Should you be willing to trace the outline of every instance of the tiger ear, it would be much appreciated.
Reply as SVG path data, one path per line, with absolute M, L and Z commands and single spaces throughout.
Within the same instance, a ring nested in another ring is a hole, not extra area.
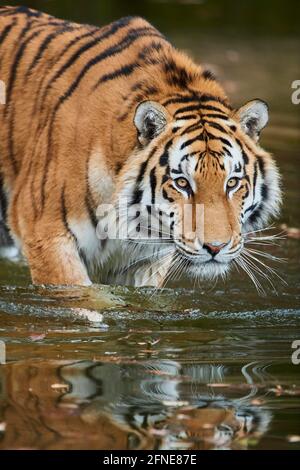
M 248 102 L 240 108 L 239 108 L 235 114 L 239 121 L 244 132 L 252 138 L 253 140 L 258 141 L 260 132 L 266 125 L 269 117 L 268 112 L 268 105 L 264 101 L 257 99 Z
M 138 132 L 138 138 L 140 143 L 144 146 L 148 144 L 152 139 L 161 133 L 164 129 L 167 123 L 167 112 L 165 108 L 161 105 L 153 101 L 145 101 L 138 105 L 135 113 L 134 122 Z

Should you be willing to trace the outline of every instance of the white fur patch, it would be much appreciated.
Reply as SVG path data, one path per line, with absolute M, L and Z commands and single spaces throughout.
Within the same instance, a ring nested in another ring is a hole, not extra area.
M 83 219 L 79 221 L 78 220 L 70 219 L 68 222 L 70 228 L 75 235 L 78 242 L 79 249 L 83 252 L 88 262 L 93 262 L 96 258 L 100 258 L 101 250 L 101 246 L 100 241 L 97 237 L 95 228 L 94 228 L 89 219 Z

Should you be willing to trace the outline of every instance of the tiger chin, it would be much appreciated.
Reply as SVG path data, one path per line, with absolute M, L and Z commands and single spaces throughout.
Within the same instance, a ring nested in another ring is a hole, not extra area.
M 159 31 L 142 18 L 127 17 L 101 28 L 64 21 L 25 7 L 0 7 L 0 27 L 1 79 L 6 85 L 6 101 L 0 110 L 1 198 L 1 225 L 6 233 L 5 239 L 15 243 L 28 261 L 33 284 L 90 285 L 93 273 L 100 270 L 98 281 L 140 285 L 164 286 L 168 280 L 185 275 L 198 279 L 224 276 L 235 263 L 251 274 L 252 255 L 244 249 L 248 239 L 265 226 L 271 217 L 278 215 L 281 201 L 280 176 L 272 156 L 261 148 L 258 142 L 260 133 L 268 121 L 268 108 L 265 102 L 255 99 L 236 109 L 231 106 L 223 89 L 211 72 L 194 63 L 187 55 L 174 48 Z M 108 233 L 103 237 L 106 227 L 115 222 L 122 227 L 125 206 L 126 230 L 122 237 Z M 103 215 L 103 206 L 110 209 Z

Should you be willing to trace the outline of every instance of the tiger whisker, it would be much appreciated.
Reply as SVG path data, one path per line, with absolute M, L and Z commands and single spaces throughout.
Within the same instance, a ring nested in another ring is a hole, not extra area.
M 279 240 L 283 240 L 287 238 L 281 234 L 283 233 L 279 233 L 277 234 L 262 236 L 256 236 L 246 237 L 243 239 L 248 240 L 257 240 L 262 241 L 267 240 L 265 241 Z
M 243 235 L 247 235 L 260 232 L 271 230 L 275 228 L 275 225 L 273 224 L 270 225 L 264 228 L 251 231 L 245 232 L 243 232 Z
M 249 253 L 247 249 L 244 249 L 246 250 L 242 253 L 246 256 L 257 262 L 270 272 L 272 274 L 276 276 L 280 281 L 286 285 L 287 285 L 287 283 L 278 273 L 275 269 L 267 265 L 261 260 L 255 257 L 253 254 Z
M 183 269 L 181 269 L 184 264 L 184 259 L 182 257 L 178 256 L 177 265 L 175 270 L 174 271 L 173 276 L 173 280 L 174 280 L 178 279 L 182 270 Z
M 126 239 L 122 241 L 124 241 L 128 243 L 130 243 L 138 245 L 151 245 L 158 244 L 156 245 L 165 244 L 170 244 L 174 242 L 174 240 L 172 239 L 164 239 L 160 240 L 154 239 L 155 240 L 137 239 Z
M 244 249 L 251 253 L 256 254 L 259 256 L 278 262 L 282 263 L 287 262 L 287 259 L 285 258 L 281 258 L 265 252 L 258 250 L 250 248 L 246 248 Z
M 267 273 L 266 273 L 250 259 L 244 257 L 243 259 L 248 265 L 248 266 L 252 267 L 252 270 L 256 271 L 257 274 L 268 281 L 272 288 L 277 292 L 277 291 L 270 277 Z M 245 256 L 245 253 L 244 254 Z
M 234 260 L 234 264 L 237 265 L 238 265 L 242 268 L 252 281 L 258 293 L 265 295 L 265 291 L 262 286 L 261 284 L 255 276 L 250 267 L 246 264 L 244 259 L 238 258 Z
M 178 260 L 178 254 L 175 252 L 174 251 L 172 261 L 169 267 L 169 269 L 166 275 L 163 280 L 161 287 L 164 287 L 169 279 L 170 279 L 173 274 L 175 266 Z
M 155 253 L 151 253 L 151 254 L 142 257 L 129 264 L 125 269 L 121 271 L 122 274 L 126 273 L 131 267 L 137 264 L 142 261 L 153 258 L 154 254 Z M 157 256 L 160 254 L 167 254 L 173 252 L 173 249 L 165 249 L 160 251 L 155 255 Z M 156 261 L 158 261 L 157 259 Z
M 170 268 L 169 272 L 166 276 L 163 282 L 162 286 L 165 286 L 167 282 L 173 278 L 173 280 L 177 279 L 182 272 L 185 266 L 184 262 L 185 262 L 189 261 L 187 260 L 182 259 L 178 253 L 175 253 L 174 259 L 171 267 Z
M 156 264 L 161 263 L 163 264 L 159 265 L 157 269 L 147 278 L 147 282 L 149 282 L 159 271 L 159 269 L 162 269 L 167 263 L 167 262 L 172 260 L 173 252 L 172 254 L 168 254 L 162 257 L 162 258 L 151 263 L 146 272 L 153 268 Z
M 244 244 L 251 245 L 271 246 L 280 246 L 280 244 L 272 241 L 262 241 L 262 242 L 254 240 L 244 240 Z

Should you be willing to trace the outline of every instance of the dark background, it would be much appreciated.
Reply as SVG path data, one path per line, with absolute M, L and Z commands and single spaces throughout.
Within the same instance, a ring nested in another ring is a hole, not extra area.
M 131 14 L 144 16 L 158 27 L 164 29 L 188 31 L 192 29 L 208 31 L 212 28 L 230 36 L 248 33 L 250 35 L 293 35 L 299 34 L 300 10 L 300 2 L 296 0 L 212 0 L 96 0 L 48 0 L 12 1 L 0 1 L 0 5 L 18 5 L 22 4 L 34 8 L 39 9 L 54 15 L 81 22 L 87 22 L 101 25 L 116 19 L 122 16 Z

